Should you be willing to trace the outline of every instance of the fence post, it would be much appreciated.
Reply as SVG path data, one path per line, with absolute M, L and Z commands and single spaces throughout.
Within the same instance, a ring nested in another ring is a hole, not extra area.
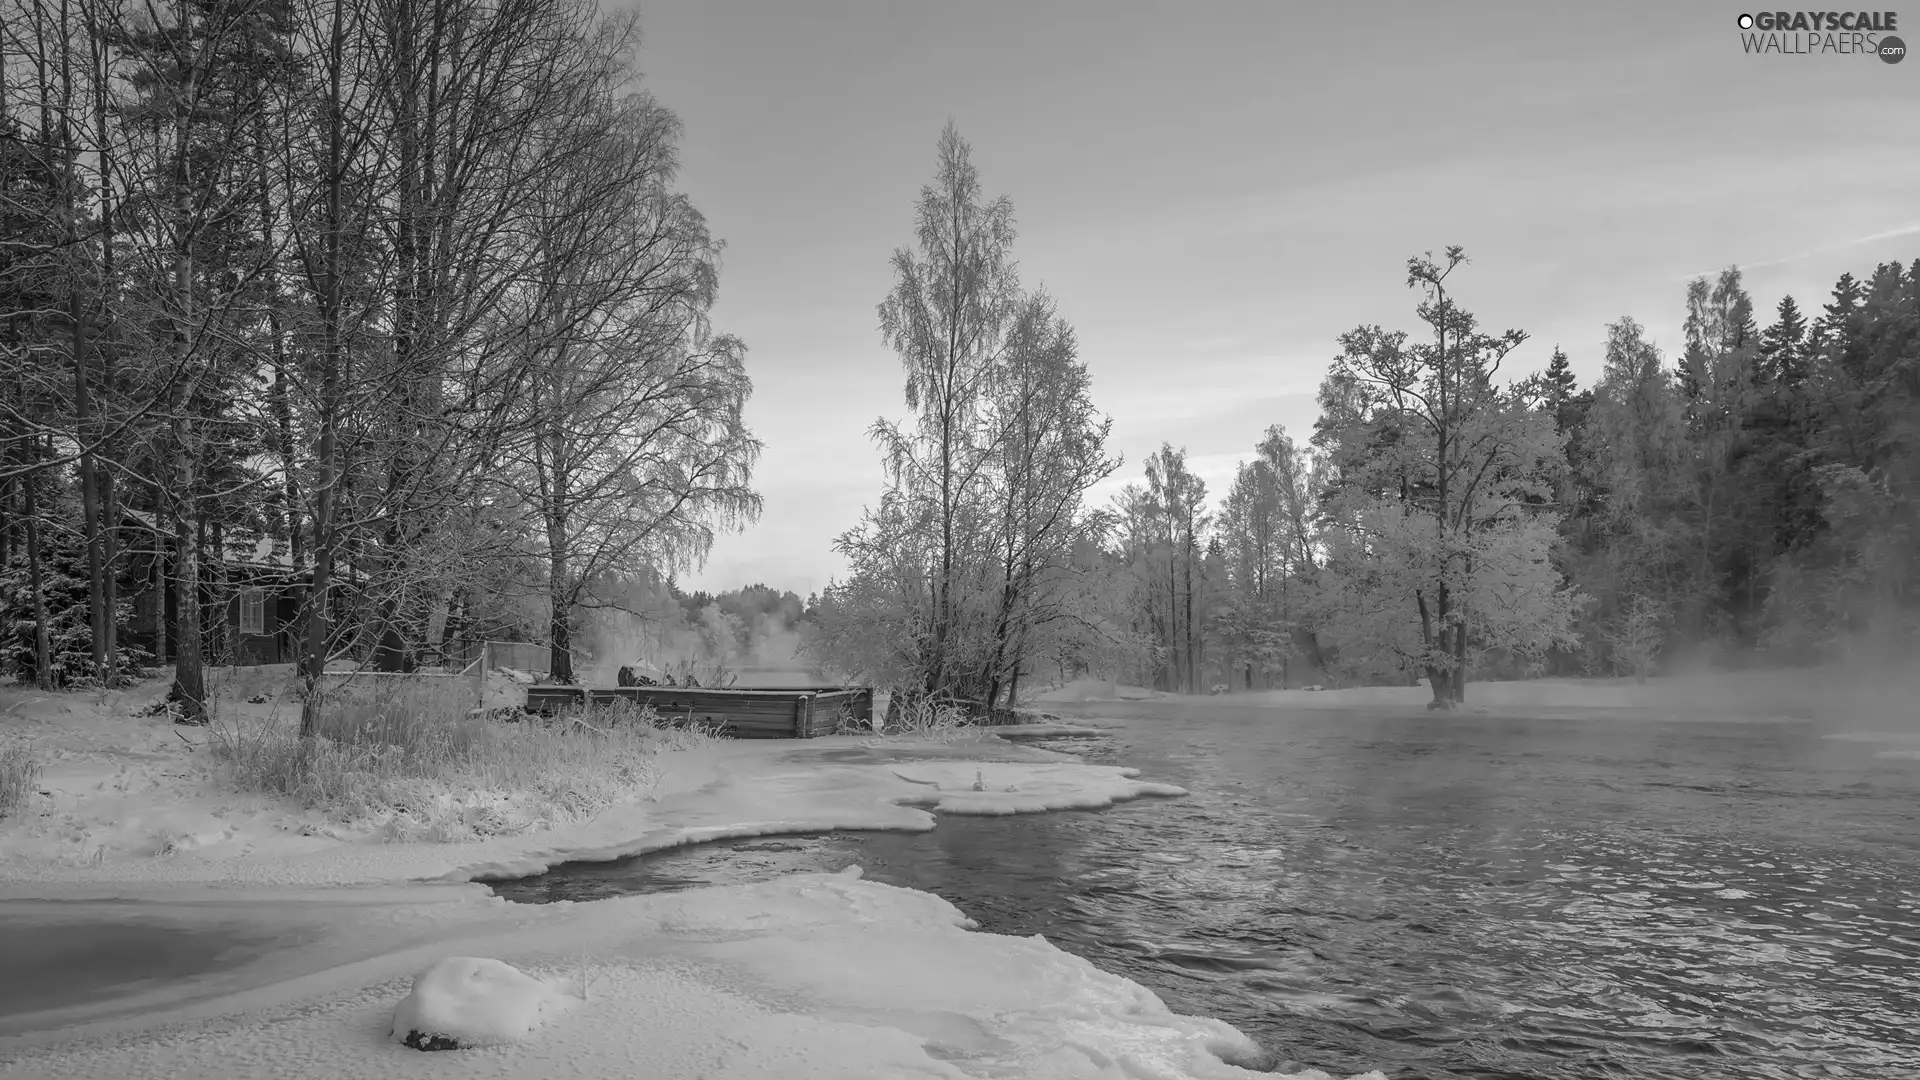
M 476 661 L 478 684 L 476 690 L 476 707 L 484 712 L 486 705 L 486 694 L 489 671 L 489 656 L 485 643 L 483 643 L 478 660 Z

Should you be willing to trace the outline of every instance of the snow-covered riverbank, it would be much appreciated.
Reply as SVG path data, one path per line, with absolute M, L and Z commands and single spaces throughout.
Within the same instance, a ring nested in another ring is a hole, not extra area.
M 940 741 L 843 737 L 796 743 L 728 743 L 670 754 L 656 801 L 619 806 L 587 823 L 460 844 L 382 843 L 271 799 L 226 795 L 198 752 L 161 719 L 137 715 L 152 688 L 120 695 L 11 695 L 4 734 L 30 736 L 47 754 L 36 803 L 0 825 L 0 898 L 9 919 L 162 919 L 167 925 L 280 940 L 225 967 L 126 994 L 0 1018 L 0 1075 L 30 1077 L 656 1076 L 661 1077 L 1249 1077 L 1259 1049 L 1224 1023 L 1172 1014 L 1151 992 L 1042 942 L 971 932 L 962 914 L 940 898 L 841 875 L 795 875 L 758 884 L 571 904 L 516 906 L 495 898 L 472 879 L 532 874 L 561 861 L 610 858 L 719 837 L 846 828 L 931 829 L 935 813 L 1007 814 L 1090 807 L 1181 790 L 988 736 Z M 586 992 L 521 1042 L 441 1054 L 410 1050 L 389 1037 L 393 1011 L 417 971 L 455 955 L 493 958 Z

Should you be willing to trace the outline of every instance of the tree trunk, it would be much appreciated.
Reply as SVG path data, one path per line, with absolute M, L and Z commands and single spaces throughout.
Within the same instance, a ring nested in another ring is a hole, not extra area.
M 451 585 L 443 583 L 435 587 L 426 622 L 425 632 L 422 644 L 426 652 L 439 652 L 444 663 L 445 632 L 452 614 L 453 589 Z
M 34 644 L 35 666 L 35 686 L 44 690 L 52 688 L 51 654 L 44 584 L 44 573 L 37 506 L 34 490 L 37 474 L 29 473 L 23 479 L 25 498 L 24 511 L 30 587 L 35 623 Z M 30 443 L 35 449 L 37 457 L 37 443 Z
M 323 480 L 319 496 L 320 506 L 315 521 L 317 539 L 314 566 L 306 599 L 305 628 L 306 641 L 301 667 L 304 694 L 301 723 L 301 737 L 311 738 L 318 729 L 320 704 L 319 692 L 330 645 L 329 591 L 331 584 L 333 539 L 330 535 L 330 500 L 332 483 Z M 330 457 L 327 436 L 323 436 L 321 459 L 323 463 Z
M 80 290 L 76 284 L 69 291 L 69 316 L 72 323 L 71 349 L 74 383 L 75 434 L 82 447 L 77 477 L 80 488 L 88 581 L 89 616 L 91 635 L 92 671 L 97 676 L 104 676 L 107 658 L 107 614 L 104 601 L 103 564 L 99 523 L 99 504 L 94 457 L 87 445 L 93 434 L 85 347 L 85 313 Z
M 168 600 L 170 593 L 169 580 L 166 570 L 166 537 L 156 529 L 152 538 L 154 551 L 151 569 L 151 581 L 155 642 L 154 656 L 157 664 L 163 664 L 168 660 L 170 639 L 167 616 Z
M 550 621 L 551 644 L 550 649 L 550 679 L 554 684 L 567 685 L 573 684 L 576 677 L 572 662 L 568 607 L 556 598 L 554 615 Z
M 1166 640 L 1171 669 L 1167 689 L 1178 692 L 1183 686 L 1184 682 L 1180 669 L 1182 653 L 1179 623 L 1177 548 L 1173 541 L 1170 509 L 1169 513 L 1168 580 L 1169 587 L 1168 600 L 1168 632 Z
M 985 699 L 989 714 L 997 704 L 1011 637 L 1012 615 L 1018 596 L 1014 567 L 1008 565 L 1003 568 L 1003 585 L 993 638 L 995 645 L 983 681 L 987 688 Z
M 114 313 L 117 279 L 115 268 L 116 239 L 112 181 L 112 161 L 106 67 L 108 53 L 107 38 L 89 10 L 85 15 L 88 35 L 94 42 L 91 69 L 99 190 L 99 213 L 101 268 L 99 288 L 104 335 L 101 352 L 101 383 L 107 394 L 110 412 L 116 385 L 116 347 L 119 335 Z M 102 511 L 102 583 L 103 591 L 105 676 L 110 686 L 118 682 L 121 668 L 118 646 L 119 599 L 117 581 L 121 527 L 115 481 L 111 470 L 96 470 L 95 475 Z M 112 427 L 111 416 L 97 426 L 103 431 Z M 105 449 L 108 460 L 114 460 L 111 447 Z
M 467 593 L 465 586 L 458 586 L 453 591 L 449 599 L 439 642 L 443 656 L 467 641 L 469 627 L 466 613 Z M 460 653 L 463 665 L 468 662 L 464 648 Z
M 1453 651 L 1454 663 L 1452 674 L 1452 700 L 1456 706 L 1464 703 L 1464 689 L 1467 677 L 1466 652 L 1467 627 L 1464 612 L 1454 629 Z
M 269 410 L 274 422 L 276 448 L 279 452 L 282 477 L 279 494 L 285 509 L 283 524 L 287 532 L 292 565 L 297 568 L 302 562 L 305 551 L 302 534 L 300 490 L 296 473 L 298 458 L 293 426 L 284 332 L 279 305 L 280 291 L 275 265 L 270 261 L 266 264 L 263 284 L 266 298 L 272 377 L 268 392 Z M 258 123 L 256 164 L 262 239 L 269 251 L 273 248 L 274 222 L 266 149 L 267 145 L 266 114 L 263 110 Z
M 212 529 L 212 541 L 209 545 L 209 527 L 207 519 L 196 513 L 195 545 L 196 561 L 200 587 L 194 594 L 203 598 L 199 610 L 201 618 L 200 646 L 199 651 L 203 658 L 208 656 L 229 660 L 228 631 L 231 619 L 218 619 L 210 626 L 206 624 L 205 615 L 208 605 L 203 600 L 209 594 L 224 597 L 228 595 L 225 559 L 217 558 L 210 567 L 204 556 L 209 551 L 224 553 L 223 539 L 219 525 L 216 521 Z
M 334 528 L 335 503 L 339 484 L 337 422 L 342 403 L 342 367 L 344 360 L 339 326 L 342 295 L 340 241 L 344 165 L 341 96 L 344 38 L 343 0 L 334 0 L 329 57 L 327 209 L 324 240 L 325 274 L 320 305 L 322 328 L 322 382 L 319 406 L 321 433 L 315 462 L 320 480 L 313 522 L 314 562 L 306 612 L 306 646 L 302 667 L 304 690 L 300 734 L 303 739 L 316 735 L 320 717 L 320 688 L 330 645 L 329 593 L 335 551 L 339 541 Z
M 0 483 L 0 568 L 11 568 L 14 551 L 14 529 L 16 524 L 13 503 L 15 487 L 24 477 L 10 477 Z M 0 62 L 0 116 L 11 115 L 9 108 L 8 77 L 5 64 Z M 10 310 L 6 316 L 7 341 L 10 346 L 17 347 L 19 342 L 19 313 Z M 7 459 L 13 459 L 18 445 L 10 433 L 0 446 Z M 24 382 L 17 384 L 20 397 L 18 404 L 21 416 L 25 411 Z
M 106 616 L 104 631 L 106 667 L 105 676 L 109 685 L 116 685 L 120 676 L 121 666 L 118 648 L 118 632 L 119 604 L 118 581 L 119 557 L 118 500 L 111 474 L 104 474 L 100 477 L 106 526 L 102 532 L 103 576 L 103 606 Z
M 182 722 L 204 725 L 208 720 L 204 681 L 200 581 L 200 553 L 197 528 L 184 515 L 175 514 L 174 538 L 179 557 L 174 581 L 179 623 L 177 638 L 174 692 L 182 710 Z M 191 479 L 191 469 L 181 452 L 179 468 L 184 478 Z
M 1294 647 L 1294 630 L 1291 618 L 1289 584 L 1289 572 L 1283 568 L 1281 582 L 1282 613 L 1281 624 L 1281 636 L 1283 647 L 1281 658 L 1282 690 L 1290 689 L 1290 660 Z
M 417 386 L 421 365 L 418 289 L 418 174 L 419 164 L 417 92 L 416 13 L 413 3 L 403 0 L 391 7 L 396 61 L 403 68 L 388 75 L 390 88 L 398 94 L 390 139 L 398 159 L 394 185 L 396 200 L 392 249 L 393 265 L 391 336 L 398 395 L 388 406 L 395 409 L 394 426 L 398 441 L 388 460 L 386 497 L 389 520 L 382 542 L 387 583 L 379 604 L 379 633 L 372 666 L 380 672 L 399 672 L 410 667 L 400 621 L 408 521 L 412 514 L 410 491 L 415 478 L 416 428 L 420 420 Z
M 198 374 L 178 380 L 173 387 L 173 420 L 168 430 L 173 445 L 170 501 L 173 514 L 177 563 L 174 576 L 178 622 L 175 637 L 176 666 L 174 692 L 181 706 L 185 723 L 207 723 L 203 666 L 204 650 L 201 620 L 200 529 L 195 452 L 198 432 L 193 428 L 194 396 L 200 379 Z M 182 370 L 195 363 L 192 314 L 195 304 L 193 282 L 191 168 L 188 133 L 193 121 L 187 112 L 188 94 L 179 94 L 173 102 L 174 141 L 171 179 L 176 192 L 171 210 L 173 233 L 172 272 L 173 282 L 172 343 Z
M 553 682 L 564 685 L 573 683 L 575 678 L 571 654 L 570 620 L 572 612 L 572 597 L 568 579 L 568 546 L 564 520 L 550 516 L 548 524 L 550 616 L 549 621 L 550 651 L 550 674 Z M 556 484 L 556 492 L 562 489 Z
M 1444 641 L 1436 645 L 1433 625 L 1434 619 L 1427 602 L 1424 592 L 1415 592 L 1421 623 L 1421 638 L 1424 652 L 1428 655 L 1423 664 L 1433 693 L 1428 709 L 1452 708 L 1453 698 L 1450 673 L 1433 659 L 1435 648 L 1444 648 Z M 1440 633 L 1444 636 L 1446 629 L 1443 621 Z M 1444 620 L 1444 607 L 1441 614 Z

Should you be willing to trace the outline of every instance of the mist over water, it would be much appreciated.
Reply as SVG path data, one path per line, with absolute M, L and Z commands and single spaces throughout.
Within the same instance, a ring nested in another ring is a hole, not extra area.
M 642 618 L 625 611 L 610 610 L 597 613 L 589 625 L 585 641 L 592 662 L 581 665 L 581 680 L 588 685 L 614 686 L 622 665 L 639 664 L 665 672 L 689 663 L 704 671 L 723 672 L 735 676 L 735 686 L 807 685 L 815 679 L 799 654 L 801 633 L 772 613 L 758 613 L 744 620 L 710 605 L 690 617 L 674 604 Z
M 1824 1076 L 1907 1080 L 1920 1073 L 1920 1036 L 1912 1031 L 1920 965 L 1920 761 L 1885 756 L 1885 736 L 1788 716 L 1749 722 L 1609 710 L 1559 710 L 1557 717 L 1454 715 L 1441 720 L 1409 710 L 1305 712 L 1160 701 L 1059 707 L 1073 717 L 1114 721 L 1109 735 L 1047 743 L 1190 789 L 1190 798 L 1127 803 L 1107 811 L 998 818 L 943 817 L 931 834 L 846 834 L 689 849 L 620 866 L 574 867 L 501 890 L 513 898 L 537 900 L 667 888 L 859 863 L 872 879 L 942 894 L 992 932 L 1040 935 L 1156 990 L 1177 1010 L 1223 1017 L 1259 1039 L 1286 1069 L 1312 1065 L 1339 1076 L 1379 1066 L 1391 1077 L 1679 1080 Z

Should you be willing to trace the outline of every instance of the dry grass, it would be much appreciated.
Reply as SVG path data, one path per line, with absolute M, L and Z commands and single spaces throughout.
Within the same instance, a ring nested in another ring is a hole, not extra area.
M 455 841 L 518 833 L 585 819 L 612 805 L 652 798 L 660 781 L 663 752 L 695 746 L 710 737 L 701 732 L 663 728 L 649 710 L 607 707 L 540 720 L 512 722 L 472 715 L 472 686 L 466 680 L 385 679 L 325 690 L 314 739 L 301 740 L 290 709 L 264 718 L 227 717 L 223 708 L 211 720 L 208 745 L 240 790 L 290 796 L 349 825 L 378 827 L 388 839 Z
M 31 746 L 25 739 L 12 739 L 0 748 L 0 818 L 22 810 L 36 790 L 40 766 Z
M 903 703 L 897 722 L 886 727 L 886 734 L 897 734 L 941 741 L 954 741 L 964 738 L 978 738 L 981 730 L 969 722 L 965 711 L 960 707 L 923 698 L 912 702 Z

